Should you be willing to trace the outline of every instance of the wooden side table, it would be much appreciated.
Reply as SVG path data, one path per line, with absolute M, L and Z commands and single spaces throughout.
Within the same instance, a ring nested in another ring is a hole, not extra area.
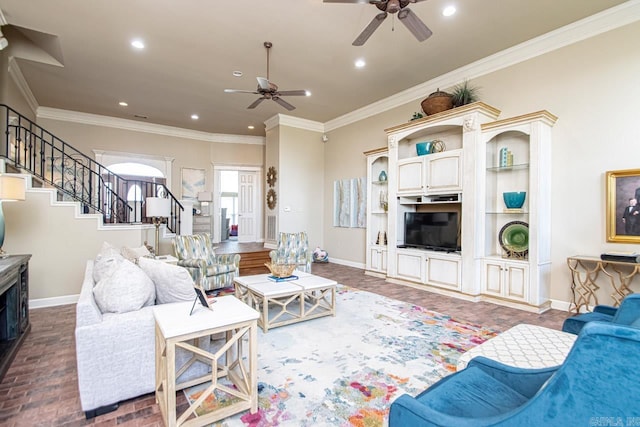
M 572 300 L 569 310 L 579 314 L 583 308 L 588 310 L 589 306 L 599 305 L 596 293 L 600 288 L 597 283 L 597 279 L 601 273 L 606 277 L 605 281 L 610 285 L 612 293 L 610 295 L 613 301 L 613 306 L 618 306 L 625 296 L 633 292 L 629 287 L 633 279 L 640 271 L 640 264 L 614 261 L 603 261 L 599 257 L 578 255 L 567 258 L 567 263 L 571 272 L 572 280 L 571 286 L 572 294 Z
M 154 307 L 154 314 L 156 325 L 156 399 L 167 426 L 201 426 L 211 424 L 219 420 L 248 409 L 252 413 L 257 412 L 257 326 L 258 312 L 232 296 L 224 296 L 216 299 L 211 311 L 198 303 L 191 316 L 192 302 L 165 304 Z M 176 391 L 202 383 L 211 381 L 211 386 L 178 417 L 176 408 Z M 207 397 L 214 396 L 216 390 L 234 396 L 239 401 L 196 418 L 195 411 Z M 198 338 L 209 336 L 223 332 L 227 341 L 220 349 L 212 353 L 196 346 Z M 208 374 L 186 381 L 179 382 L 181 375 L 196 363 L 210 364 L 212 370 Z M 183 366 L 176 366 L 176 348 L 181 348 L 194 354 Z M 225 377 L 236 386 L 231 388 L 217 381 Z M 249 344 L 245 351 L 245 344 Z

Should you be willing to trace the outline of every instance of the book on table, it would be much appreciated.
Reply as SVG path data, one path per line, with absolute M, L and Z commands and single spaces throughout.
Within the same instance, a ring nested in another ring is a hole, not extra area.
M 600 258 L 604 261 L 616 261 L 621 262 L 640 263 L 640 254 L 633 252 L 609 252 L 601 254 Z
M 267 276 L 268 279 L 275 282 L 280 282 L 296 280 L 300 277 L 293 275 L 285 277 L 277 277 L 272 275 L 268 275 L 270 276 Z

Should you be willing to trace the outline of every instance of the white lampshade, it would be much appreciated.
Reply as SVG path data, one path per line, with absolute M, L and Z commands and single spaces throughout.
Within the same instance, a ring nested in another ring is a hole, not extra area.
M 199 192 L 197 193 L 197 197 L 198 201 L 203 202 L 211 202 L 213 201 L 212 192 L 208 192 L 207 191 L 203 192 Z
M 5 201 L 21 201 L 25 200 L 25 182 L 23 178 L 18 176 L 10 175 L 0 175 L 0 200 Z
M 146 197 L 146 217 L 169 217 L 171 213 L 171 209 L 170 200 L 166 198 L 152 197 Z

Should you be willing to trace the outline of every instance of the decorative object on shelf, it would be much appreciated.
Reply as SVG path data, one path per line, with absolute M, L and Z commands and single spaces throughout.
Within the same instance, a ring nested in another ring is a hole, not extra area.
M 383 170 L 379 173 L 378 180 L 382 182 L 387 181 L 387 175 L 385 171 Z
M 507 209 L 520 209 L 524 204 L 526 196 L 525 190 L 520 192 L 503 192 L 503 199 Z
M 268 169 L 266 177 L 267 183 L 269 187 L 273 187 L 275 184 L 277 180 L 277 173 L 276 168 L 272 166 Z
M 453 108 L 452 95 L 446 92 L 442 91 L 441 92 L 438 87 L 437 91 L 432 93 L 426 98 L 421 102 L 422 109 L 426 115 L 432 115 Z
M 505 147 L 504 147 L 500 149 L 499 158 L 499 167 L 504 168 L 513 166 L 513 153 Z
M 475 102 L 479 100 L 479 87 L 470 84 L 468 80 L 465 81 L 453 87 L 452 92 L 451 92 L 453 108 L 459 107 L 465 105 Z
M 171 216 L 171 202 L 168 198 L 150 197 L 145 198 L 145 213 L 147 218 L 152 218 L 152 222 L 155 226 L 155 248 L 154 253 L 156 257 L 159 255 L 159 228 L 161 224 L 165 222 L 167 218 Z
M 445 151 L 446 147 L 442 140 L 434 140 L 432 141 L 420 142 L 416 144 L 416 151 L 418 156 L 421 156 Z
M 418 112 L 414 112 L 412 118 L 409 120 L 412 121 L 423 118 L 424 116 L 424 115 Z
M 296 267 L 296 264 L 283 264 L 263 263 L 269 270 L 273 276 L 280 278 L 288 277 L 291 276 Z
M 329 262 L 328 257 L 328 252 L 324 250 L 319 247 L 317 247 L 314 251 L 312 255 L 313 262 L 316 263 L 327 263 Z
M 375 244 L 378 245 L 382 245 L 386 246 L 387 244 L 387 235 L 386 231 L 379 231 L 377 237 Z
M 2 248 L 5 236 L 5 222 L 2 207 L 2 202 L 19 201 L 24 201 L 26 197 L 25 190 L 25 182 L 23 178 L 19 176 L 9 175 L 0 175 L 0 258 L 6 258 L 9 254 L 5 252 Z
M 386 213 L 388 210 L 388 192 L 384 190 L 381 190 L 379 194 L 379 198 L 380 208 L 381 206 Z
M 529 228 L 527 222 L 517 221 L 511 221 L 503 226 L 499 233 L 499 242 L 502 248 L 505 252 L 505 257 L 508 258 L 525 259 L 528 253 Z
M 270 210 L 274 210 L 276 206 L 277 202 L 277 196 L 275 190 L 272 188 L 268 190 L 266 197 L 267 205 Z
M 627 170 L 609 171 L 606 174 L 606 233 L 608 242 L 633 243 L 638 244 L 640 241 L 640 169 Z

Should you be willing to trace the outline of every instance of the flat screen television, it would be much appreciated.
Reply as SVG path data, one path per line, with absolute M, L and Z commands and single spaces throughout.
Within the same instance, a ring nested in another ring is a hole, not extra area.
M 460 250 L 458 243 L 459 227 L 458 216 L 458 212 L 406 212 L 404 220 L 405 242 L 404 247 L 413 247 L 425 249 L 445 251 L 455 251 Z

